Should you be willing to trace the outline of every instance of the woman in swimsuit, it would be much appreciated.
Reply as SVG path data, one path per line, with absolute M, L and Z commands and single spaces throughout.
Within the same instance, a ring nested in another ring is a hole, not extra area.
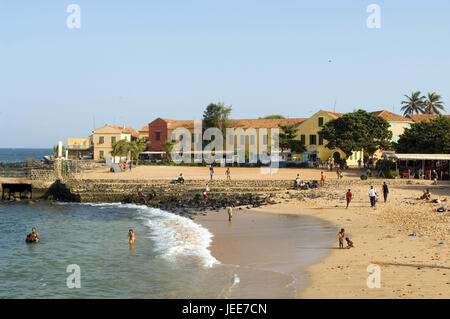
M 128 235 L 129 239 L 129 243 L 132 244 L 134 244 L 135 240 L 135 238 L 134 231 L 131 229 L 129 229 Z

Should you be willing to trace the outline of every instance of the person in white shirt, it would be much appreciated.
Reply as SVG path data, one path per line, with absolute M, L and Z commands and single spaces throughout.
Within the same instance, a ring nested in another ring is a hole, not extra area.
M 377 195 L 376 191 L 372 185 L 369 190 L 369 194 L 371 205 L 371 207 L 375 208 L 376 201 L 376 197 Z

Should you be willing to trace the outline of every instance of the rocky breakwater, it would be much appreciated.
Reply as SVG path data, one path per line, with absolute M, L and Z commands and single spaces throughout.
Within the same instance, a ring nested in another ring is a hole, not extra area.
M 282 193 L 293 186 L 291 181 L 275 181 L 239 180 L 227 181 L 221 180 L 208 182 L 208 199 L 204 199 L 202 195 L 206 186 L 206 181 L 187 181 L 183 184 L 173 184 L 168 180 L 90 180 L 80 180 L 74 179 L 60 182 L 49 195 L 49 199 L 64 201 L 85 202 L 116 202 L 142 204 L 174 212 L 183 212 L 189 214 L 195 211 L 218 210 L 227 206 L 244 207 L 257 207 L 270 203 Z

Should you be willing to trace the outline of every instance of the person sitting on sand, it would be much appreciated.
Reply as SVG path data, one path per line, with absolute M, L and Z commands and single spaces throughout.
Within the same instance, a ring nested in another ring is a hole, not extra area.
M 347 249 L 354 248 L 355 246 L 354 247 L 354 243 L 353 241 L 348 238 L 350 237 L 346 237 L 345 239 L 347 243 Z
M 321 173 L 321 178 L 320 180 L 321 186 L 324 186 L 326 179 L 326 177 L 323 171 Z
M 431 194 L 429 190 L 430 189 L 426 189 L 423 194 L 420 198 L 420 199 L 427 200 L 431 200 Z
M 134 244 L 135 240 L 135 235 L 133 229 L 129 229 L 128 235 L 129 239 L 129 244 Z
M 185 181 L 183 176 L 181 172 L 180 174 L 177 181 L 179 182 L 177 183 L 184 184 L 184 180 Z
M 343 243 L 344 238 L 345 234 L 345 232 L 343 228 L 342 228 L 340 232 L 338 234 L 339 244 L 339 248 L 342 249 L 344 248 Z
M 205 189 L 203 193 L 203 196 L 206 200 L 208 197 L 207 191 L 208 192 L 209 192 L 209 188 L 207 183 Z

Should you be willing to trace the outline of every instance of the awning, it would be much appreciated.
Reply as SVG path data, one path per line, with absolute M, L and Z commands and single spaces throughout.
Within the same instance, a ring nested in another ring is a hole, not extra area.
M 450 154 L 399 154 L 391 152 L 383 152 L 383 156 L 387 157 L 388 158 L 393 158 L 399 160 L 446 160 L 450 160 Z

